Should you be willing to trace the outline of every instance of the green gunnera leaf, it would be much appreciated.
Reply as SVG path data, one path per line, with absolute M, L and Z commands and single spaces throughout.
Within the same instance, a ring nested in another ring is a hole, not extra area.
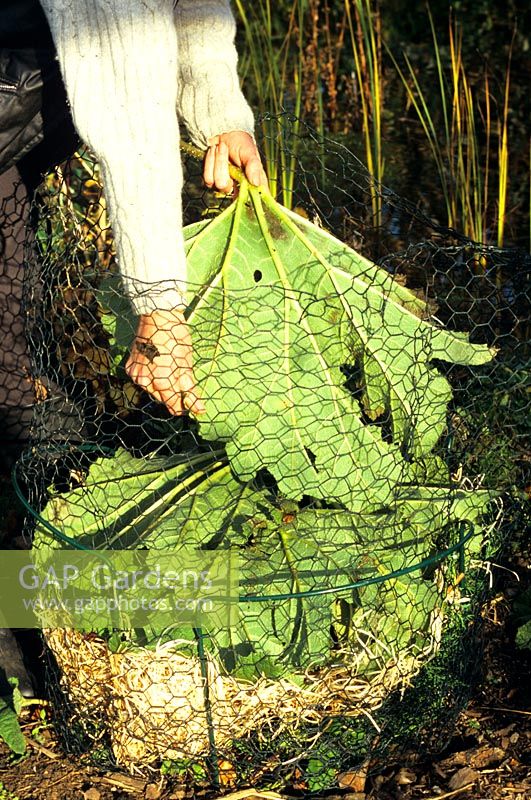
M 414 479 L 410 463 L 426 460 L 445 428 L 446 409 L 451 396 L 450 385 L 433 364 L 434 359 L 473 366 L 490 361 L 494 352 L 485 346 L 470 344 L 465 335 L 448 332 L 427 319 L 425 303 L 385 272 L 326 232 L 279 205 L 264 190 L 243 184 L 236 202 L 210 223 L 193 226 L 186 232 L 190 285 L 200 292 L 190 290 L 189 321 L 192 327 L 197 378 L 208 412 L 198 420 L 203 438 L 225 442 L 231 467 L 241 480 L 250 480 L 264 467 L 274 476 L 283 495 L 298 501 L 303 495 L 339 502 L 351 511 L 369 511 L 389 504 L 395 484 Z M 360 390 L 356 395 L 345 384 L 345 365 L 358 370 Z

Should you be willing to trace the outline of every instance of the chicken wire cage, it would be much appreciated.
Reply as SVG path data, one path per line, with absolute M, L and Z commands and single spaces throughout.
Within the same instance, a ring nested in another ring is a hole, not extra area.
M 239 554 L 238 620 L 236 624 L 130 624 L 127 629 L 45 629 L 49 683 L 56 718 L 67 748 L 135 772 L 157 767 L 211 786 L 295 786 L 314 792 L 337 786 L 338 775 L 358 764 L 376 765 L 409 747 L 423 753 L 444 745 L 478 668 L 483 606 L 502 544 L 523 529 L 526 484 L 529 356 L 527 348 L 529 256 L 480 244 L 437 224 L 372 178 L 349 151 L 286 116 L 271 119 L 268 155 L 279 162 L 272 195 L 242 184 L 236 199 L 218 197 L 201 189 L 200 167 L 187 158 L 184 199 L 189 276 L 187 316 L 194 344 L 194 372 L 208 411 L 202 417 L 174 417 L 131 382 L 124 369 L 136 323 L 120 282 L 97 164 L 83 151 L 47 177 L 36 197 L 26 251 L 24 307 L 34 405 L 31 439 L 15 470 L 16 486 L 29 511 L 27 530 L 35 549 L 51 557 L 56 548 L 173 551 L 192 546 L 200 551 Z

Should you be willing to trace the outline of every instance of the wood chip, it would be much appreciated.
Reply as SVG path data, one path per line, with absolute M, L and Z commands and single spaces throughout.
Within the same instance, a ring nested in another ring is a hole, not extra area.
M 480 776 L 477 771 L 469 767 L 464 767 L 460 769 L 453 775 L 448 784 L 451 791 L 456 791 L 476 782 Z
M 505 758 L 506 753 L 501 747 L 489 747 L 485 746 L 469 752 L 468 766 L 477 769 L 483 769 L 499 763 Z
M 168 797 L 168 800 L 184 800 L 187 794 L 187 788 L 185 784 L 180 784 L 172 787 L 172 791 Z
M 119 773 L 112 773 L 111 775 L 105 776 L 100 780 L 104 783 L 112 785 L 131 792 L 143 792 L 145 785 L 145 780 L 135 778 Z
M 426 800 L 445 800 L 448 798 L 453 797 L 471 789 L 475 786 L 471 783 L 461 788 L 441 794 L 434 795 L 424 799 Z M 433 790 L 438 787 L 432 787 Z
M 218 764 L 219 783 L 221 787 L 229 788 L 237 785 L 237 775 L 233 764 L 226 760 L 220 760 Z
M 506 756 L 505 750 L 499 747 L 482 746 L 473 749 L 456 753 L 441 761 L 437 765 L 443 772 L 451 768 L 460 767 L 469 767 L 477 769 L 482 769 L 500 763 Z
M 509 725 L 495 732 L 496 737 L 500 738 L 508 736 L 513 732 L 516 725 L 514 722 Z
M 273 791 L 266 790 L 261 791 L 251 788 L 246 789 L 227 794 L 222 795 L 215 800 L 284 800 L 283 796 Z
M 408 769 L 404 767 L 400 769 L 395 778 L 395 782 L 400 786 L 409 785 L 417 782 L 417 777 L 415 773 Z
M 451 755 L 444 759 L 438 762 L 438 767 L 445 771 L 454 768 L 458 766 L 465 766 L 468 764 L 467 751 L 461 751 Z
M 82 793 L 84 800 L 100 800 L 102 794 L 94 787 L 92 787 Z

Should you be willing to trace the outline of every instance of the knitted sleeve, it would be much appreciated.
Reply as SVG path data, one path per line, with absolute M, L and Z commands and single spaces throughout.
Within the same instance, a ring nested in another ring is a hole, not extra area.
M 210 137 L 228 131 L 241 130 L 253 134 L 254 128 L 253 114 L 240 89 L 237 71 L 237 53 L 234 43 L 236 27 L 229 0 L 179 0 L 175 10 L 179 47 L 179 66 L 178 112 L 193 140 L 200 147 L 206 147 Z
M 118 260 L 126 289 L 138 314 L 148 313 L 157 308 L 173 308 L 183 304 L 182 290 L 186 277 L 181 205 L 182 173 L 179 149 L 179 133 L 176 113 L 178 61 L 178 46 L 172 0 L 41 0 L 54 38 L 75 124 L 82 139 L 93 149 L 101 164 L 103 180 L 115 237 Z

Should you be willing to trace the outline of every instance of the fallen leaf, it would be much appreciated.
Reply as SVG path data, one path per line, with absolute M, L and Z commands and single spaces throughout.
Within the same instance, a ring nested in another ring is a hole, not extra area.
M 41 402 L 47 399 L 49 393 L 47 387 L 43 384 L 39 378 L 34 378 L 33 381 L 34 389 L 35 393 L 35 397 L 37 401 Z
M 507 736 L 513 732 L 515 727 L 515 723 L 512 723 L 502 729 L 498 730 L 495 735 L 500 738 L 503 737 Z
M 367 765 L 364 765 L 356 771 L 350 771 L 339 774 L 338 779 L 338 784 L 341 788 L 350 789 L 354 792 L 364 792 L 365 788 L 367 773 Z
M 449 787 L 451 791 L 455 791 L 475 782 L 479 779 L 480 775 L 477 771 L 469 767 L 463 767 L 456 772 L 449 781 Z
M 218 764 L 219 776 L 219 782 L 222 787 L 228 787 L 235 786 L 237 778 L 235 770 L 233 765 L 229 762 L 225 760 L 220 760 Z

